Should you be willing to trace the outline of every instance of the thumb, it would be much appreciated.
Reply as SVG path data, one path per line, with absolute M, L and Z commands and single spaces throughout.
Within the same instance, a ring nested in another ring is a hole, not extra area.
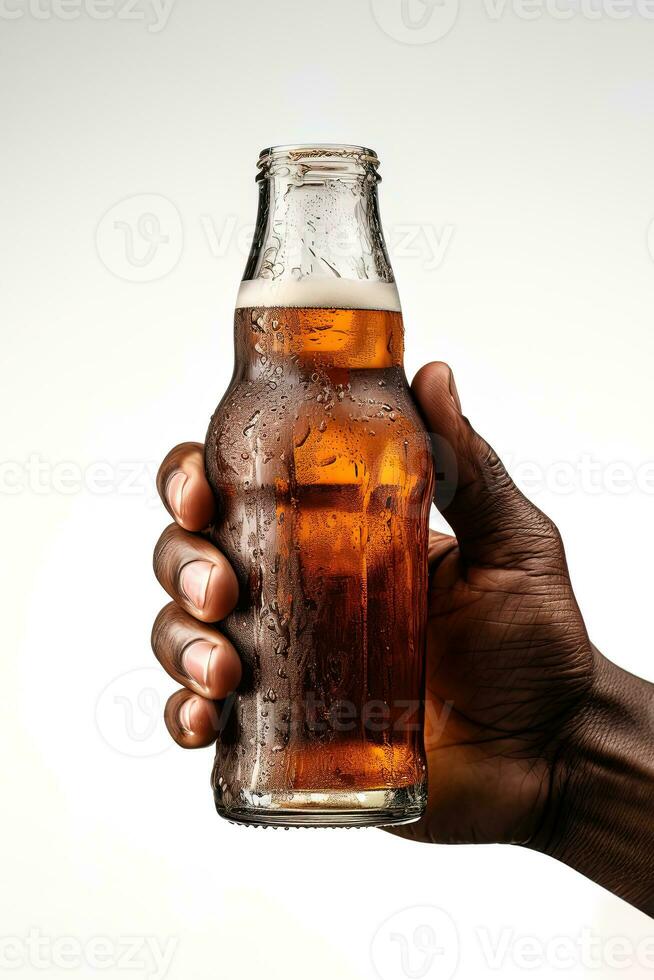
M 563 549 L 554 523 L 529 501 L 515 485 L 494 450 L 472 427 L 463 414 L 452 371 L 446 363 L 432 362 L 420 369 L 413 382 L 412 389 L 432 439 L 434 449 L 436 478 L 435 503 L 456 534 L 463 558 L 470 563 L 490 566 L 530 568 L 536 558 L 541 562 L 548 554 L 559 560 Z

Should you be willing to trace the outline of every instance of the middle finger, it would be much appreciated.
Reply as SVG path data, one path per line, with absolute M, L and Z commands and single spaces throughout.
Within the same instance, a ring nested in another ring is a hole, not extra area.
M 224 618 L 236 606 L 239 588 L 235 573 L 227 560 L 211 543 L 172 524 L 166 528 L 157 543 L 154 554 L 154 572 L 159 582 L 172 598 L 191 615 L 204 622 L 214 622 Z

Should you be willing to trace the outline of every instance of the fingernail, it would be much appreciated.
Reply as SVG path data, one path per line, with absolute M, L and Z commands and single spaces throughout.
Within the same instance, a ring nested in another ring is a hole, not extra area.
M 196 698 L 194 697 L 189 697 L 181 705 L 178 715 L 178 722 L 183 731 L 189 734 L 193 734 L 192 720 L 193 710 L 195 706 Z
M 169 478 L 165 492 L 169 505 L 175 516 L 181 518 L 182 514 L 183 498 L 184 488 L 188 478 L 186 474 L 181 470 L 176 472 Z
M 198 640 L 191 643 L 184 651 L 182 657 L 182 666 L 186 673 L 202 687 L 208 688 L 208 676 L 211 660 L 212 653 L 215 648 L 215 644 L 205 640 Z
M 183 567 L 180 577 L 180 583 L 181 589 L 186 598 L 198 609 L 203 609 L 210 577 L 214 566 L 210 561 L 197 560 L 189 563 Z
M 451 397 L 456 409 L 459 413 L 462 411 L 461 404 L 453 373 L 454 372 L 450 371 L 449 380 L 449 389 Z

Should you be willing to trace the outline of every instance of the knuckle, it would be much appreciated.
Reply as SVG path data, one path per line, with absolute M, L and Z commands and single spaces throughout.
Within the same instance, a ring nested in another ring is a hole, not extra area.
M 562 538 L 559 530 L 556 524 L 548 515 L 532 504 L 531 507 L 531 518 L 530 522 L 534 532 L 545 542 L 557 547 L 562 547 Z
M 156 577 L 161 581 L 163 574 L 170 569 L 174 561 L 174 556 L 175 546 L 179 540 L 180 530 L 174 523 L 167 526 L 162 533 L 155 546 L 153 558 L 153 565 Z
M 174 628 L 177 626 L 179 617 L 179 608 L 174 602 L 170 602 L 160 610 L 155 619 L 152 630 L 151 637 L 151 645 L 154 653 L 158 658 L 162 651 L 169 647 L 174 635 Z
M 166 455 L 159 468 L 159 475 L 165 478 L 173 471 L 183 466 L 184 462 L 189 459 L 202 454 L 203 447 L 200 443 L 188 441 L 177 445 Z
M 528 522 L 525 523 L 521 539 L 524 546 L 524 550 L 536 560 L 535 567 L 540 574 L 546 573 L 557 578 L 563 575 L 567 577 L 564 548 L 560 533 L 554 522 L 545 514 L 538 509 L 533 508 Z
M 555 522 L 545 514 L 540 511 L 538 511 L 543 537 L 549 546 L 552 553 L 558 558 L 562 558 L 564 554 L 564 549 L 563 540 L 559 529 Z
M 487 443 L 481 436 L 475 433 L 473 439 L 473 455 L 480 460 L 480 474 L 485 484 L 487 490 L 494 492 L 502 492 L 514 486 L 513 482 L 500 458 L 492 446 Z

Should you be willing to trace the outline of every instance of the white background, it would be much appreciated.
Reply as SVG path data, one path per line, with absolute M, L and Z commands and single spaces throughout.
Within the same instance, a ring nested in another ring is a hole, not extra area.
M 0 14 L 1 83 L 2 459 L 2 886 L 0 976 L 160 977 L 145 940 L 172 951 L 169 980 L 375 978 L 436 977 L 646 977 L 651 921 L 593 884 L 543 856 L 507 847 L 432 847 L 407 844 L 377 831 L 284 832 L 237 829 L 216 818 L 209 788 L 211 750 L 186 754 L 168 742 L 159 714 L 174 684 L 153 667 L 148 631 L 165 597 L 151 574 L 151 551 L 166 518 L 151 484 L 160 458 L 179 440 L 200 438 L 231 373 L 233 304 L 256 204 L 254 165 L 261 146 L 319 140 L 369 144 L 382 159 L 381 207 L 406 316 L 408 374 L 427 359 L 446 359 L 454 368 L 465 410 L 562 530 L 581 607 L 596 645 L 624 667 L 650 678 L 654 479 L 652 433 L 654 254 L 654 25 L 652 4 L 543 2 L 410 2 L 403 22 L 401 0 L 233 0 L 82 4 L 82 0 L 4 0 Z M 96 937 L 105 937 L 104 969 L 79 960 L 97 953 Z M 584 929 L 596 940 L 591 962 L 575 943 Z M 125 962 L 124 937 L 135 937 L 140 951 Z M 499 963 L 483 950 L 500 944 Z

